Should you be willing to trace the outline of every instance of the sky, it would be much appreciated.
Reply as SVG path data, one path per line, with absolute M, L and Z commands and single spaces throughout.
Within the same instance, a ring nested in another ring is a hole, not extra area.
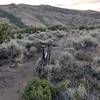
M 3 5 L 13 3 L 20 4 L 21 3 L 33 5 L 40 5 L 41 4 L 54 6 L 64 8 L 74 9 L 83 10 L 93 10 L 100 11 L 100 0 L 0 0 L 0 5 Z

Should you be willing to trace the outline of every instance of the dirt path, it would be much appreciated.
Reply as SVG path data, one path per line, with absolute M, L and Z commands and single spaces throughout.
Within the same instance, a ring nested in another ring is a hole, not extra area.
M 0 100 L 21 100 L 19 98 L 18 91 L 20 91 L 24 88 L 28 81 L 32 78 L 33 74 L 33 69 L 34 63 L 32 61 L 28 61 L 28 62 L 15 69 L 10 69 L 14 71 L 12 72 L 8 72 L 4 74 L 1 74 L 0 72 L 0 77 L 2 75 L 1 79 L 0 80 Z

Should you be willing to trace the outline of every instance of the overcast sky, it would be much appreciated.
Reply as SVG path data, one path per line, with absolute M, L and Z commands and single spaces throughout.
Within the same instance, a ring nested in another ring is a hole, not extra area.
M 18 4 L 23 3 L 27 4 L 36 5 L 45 4 L 59 7 L 66 8 L 76 9 L 83 10 L 95 10 L 100 11 L 100 0 L 0 0 L 0 5 L 5 4 L 15 3 Z

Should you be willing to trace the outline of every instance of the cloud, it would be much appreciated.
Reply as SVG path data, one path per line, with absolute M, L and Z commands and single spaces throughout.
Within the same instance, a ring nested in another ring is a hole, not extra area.
M 58 7 L 61 7 L 64 8 L 62 7 L 67 8 L 80 10 L 93 10 L 100 11 L 100 0 L 70 0 L 70 2 L 66 4 L 67 3 L 59 4 Z
M 66 7 L 72 9 L 85 10 L 93 10 L 100 11 L 100 2 L 96 3 L 98 2 L 93 2 L 95 3 L 81 3 L 73 5 L 74 4 L 70 5 L 72 4 L 65 6 L 66 9 Z
M 88 4 L 92 3 L 96 3 L 100 2 L 100 0 L 74 0 L 72 4 L 70 5 L 76 5 L 81 4 L 85 4 L 90 3 Z

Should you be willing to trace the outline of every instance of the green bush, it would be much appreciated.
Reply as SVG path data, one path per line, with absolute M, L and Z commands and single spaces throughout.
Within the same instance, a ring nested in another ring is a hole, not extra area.
M 87 29 L 85 30 L 92 30 L 97 28 L 93 26 L 80 26 L 78 28 L 81 30 Z
M 46 31 L 46 28 L 42 28 L 34 27 L 27 27 L 21 30 L 23 31 L 20 32 L 25 33 L 34 33 L 39 31 L 43 32 L 41 31 Z
M 9 39 L 11 29 L 9 25 L 6 23 L 0 23 L 0 43 L 4 42 L 5 40 Z
M 62 31 L 66 30 L 65 31 L 68 29 L 64 26 L 60 25 L 56 25 L 54 26 L 48 27 L 48 29 L 53 30 L 64 30 Z
M 39 80 L 41 79 L 34 77 L 36 78 L 31 79 L 33 80 L 31 81 L 30 82 L 26 87 L 23 93 L 22 92 L 22 96 L 23 100 L 55 100 L 56 96 L 60 94 L 62 91 L 66 90 L 67 84 L 67 82 L 65 81 L 61 83 L 58 85 L 54 85 L 48 81 L 46 80 Z
M 86 29 L 89 29 L 85 26 L 79 26 L 80 31 L 81 30 Z
M 22 39 L 23 38 L 20 32 L 18 35 L 17 33 L 17 39 Z

